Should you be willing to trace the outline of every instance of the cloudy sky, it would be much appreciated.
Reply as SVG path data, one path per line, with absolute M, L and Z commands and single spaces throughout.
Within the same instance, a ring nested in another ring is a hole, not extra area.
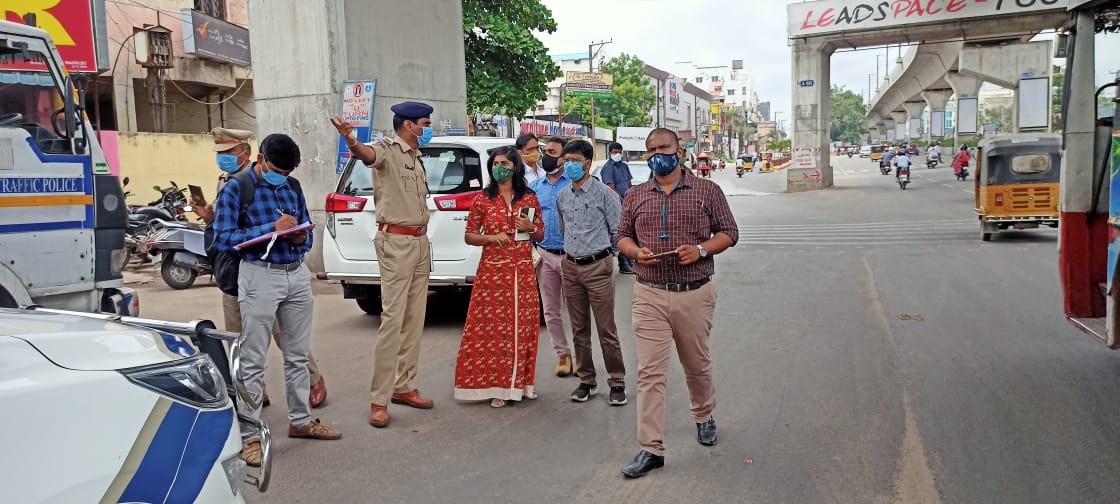
M 773 102 L 775 110 L 788 120 L 791 107 L 791 58 L 786 35 L 787 18 L 786 5 L 795 0 L 542 0 L 551 9 L 559 29 L 554 34 L 542 34 L 541 38 L 552 54 L 587 51 L 587 43 L 614 39 L 605 49 L 610 56 L 624 52 L 637 55 L 650 65 L 672 72 L 677 61 L 693 61 L 700 66 L 727 65 L 734 59 L 743 59 L 745 67 L 754 77 L 760 100 Z M 831 59 L 832 82 L 862 95 L 868 87 L 868 75 L 873 80 L 878 65 L 880 81 L 884 73 L 884 59 L 875 55 L 887 55 L 883 48 L 836 52 Z M 1119 36 L 1111 36 L 1106 48 L 1098 47 L 1098 60 L 1107 59 L 1120 47 Z M 899 51 L 892 47 L 890 57 L 892 67 Z M 1114 60 L 1108 67 L 1116 68 Z

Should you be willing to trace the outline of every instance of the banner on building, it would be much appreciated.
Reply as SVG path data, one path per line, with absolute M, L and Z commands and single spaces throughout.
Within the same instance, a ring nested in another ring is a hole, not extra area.
M 581 125 L 566 123 L 562 125 L 554 121 L 547 121 L 532 119 L 528 119 L 519 122 L 519 134 L 530 133 L 540 136 L 563 136 L 567 137 L 580 136 L 586 136 L 586 128 Z
M 184 52 L 245 67 L 251 66 L 250 47 L 250 38 L 248 29 L 202 13 L 192 9 L 181 9 L 184 37 Z
M 989 1 L 985 0 L 898 0 L 891 2 L 869 2 L 865 0 L 823 0 L 819 1 L 787 4 L 787 29 L 789 37 L 802 37 L 833 33 L 883 29 L 975 18 L 1016 15 L 1043 11 L 1066 12 L 1067 1 L 1045 0 Z
M 367 143 L 373 140 L 372 135 L 373 114 L 377 83 L 377 79 L 345 81 L 341 92 L 341 118 L 351 124 L 358 142 Z M 347 139 L 339 135 L 337 174 L 342 173 L 351 155 L 350 151 L 346 144 Z
M 566 74 L 566 93 L 571 96 L 587 96 L 595 98 L 611 98 L 613 95 L 613 75 L 595 72 L 586 72 L 568 71 Z
M 107 54 L 107 34 L 98 32 L 94 27 L 96 14 L 104 15 L 104 7 L 103 0 L 56 0 L 52 2 L 3 2 L 0 8 L 4 13 L 4 20 L 23 24 L 22 15 L 29 13 L 35 14 L 37 26 L 46 31 L 51 37 L 67 70 L 73 73 L 94 73 L 108 69 L 108 61 L 98 61 L 99 52 Z M 9 62 L 0 57 L 0 70 L 23 71 L 45 71 L 47 67 L 43 63 L 25 62 Z M 99 11 L 95 11 L 95 6 L 99 6 Z M 103 54 L 102 59 L 108 58 Z

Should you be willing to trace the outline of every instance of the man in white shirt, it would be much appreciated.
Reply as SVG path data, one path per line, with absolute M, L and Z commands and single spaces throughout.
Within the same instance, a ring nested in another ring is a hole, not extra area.
M 904 149 L 892 159 L 897 169 L 895 171 L 896 179 L 898 179 L 900 172 L 904 170 L 909 171 L 909 169 L 911 162 Z
M 524 161 L 525 180 L 527 185 L 531 185 L 535 181 L 545 176 L 545 171 L 539 164 L 541 157 L 541 152 L 539 146 L 539 139 L 535 134 L 529 133 L 524 133 L 517 138 L 514 145 L 521 155 Z

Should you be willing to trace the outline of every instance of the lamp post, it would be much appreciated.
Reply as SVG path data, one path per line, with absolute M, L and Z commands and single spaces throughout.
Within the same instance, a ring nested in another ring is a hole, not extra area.
M 589 72 L 594 72 L 594 57 L 597 52 L 595 49 L 597 47 L 601 48 L 603 46 L 612 43 L 613 39 L 607 41 L 603 41 L 596 43 L 590 43 L 588 47 L 589 62 Z M 593 148 L 595 144 L 595 122 L 596 118 L 595 105 L 595 99 L 593 95 L 590 100 L 591 112 L 590 137 Z

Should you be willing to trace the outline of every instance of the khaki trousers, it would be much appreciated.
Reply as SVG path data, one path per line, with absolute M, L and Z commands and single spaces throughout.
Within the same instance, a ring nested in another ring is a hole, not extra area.
M 580 265 L 563 258 L 563 290 L 572 328 L 576 374 L 582 384 L 597 385 L 596 373 L 591 342 L 591 318 L 593 313 L 608 376 L 607 382 L 609 387 L 625 386 L 625 367 L 619 342 L 614 314 L 615 299 L 614 262 L 612 257 L 608 256 L 591 264 Z
M 238 333 L 242 333 L 242 320 L 240 307 L 237 296 L 234 296 L 223 293 L 223 297 L 222 301 L 225 324 L 225 331 Z M 310 383 L 313 385 L 320 383 L 321 377 L 317 362 L 312 353 L 308 353 L 308 368 L 310 375 Z M 280 339 L 281 331 L 278 318 L 272 328 L 272 337 L 278 349 L 283 350 Z
M 541 259 L 536 268 L 536 272 L 546 327 L 550 335 L 553 348 L 557 355 L 571 354 L 565 331 L 563 318 L 564 302 L 562 268 L 565 261 L 564 256 L 553 254 L 540 248 L 539 252 Z
M 670 364 L 670 357 L 674 343 L 684 372 L 691 402 L 690 411 L 694 422 L 701 423 L 709 419 L 716 405 L 716 399 L 708 344 L 716 299 L 716 287 L 710 282 L 696 290 L 685 292 L 673 292 L 657 289 L 636 282 L 634 287 L 633 324 L 639 363 L 637 399 L 638 421 L 638 439 L 642 449 L 657 455 L 664 455 L 665 386 Z
M 418 237 L 380 232 L 373 238 L 380 269 L 382 308 L 381 320 L 373 355 L 373 372 L 370 390 L 370 403 L 386 407 L 393 393 L 405 393 L 414 389 L 413 381 L 417 373 L 421 342 L 426 314 L 428 283 L 431 267 L 430 244 L 427 235 Z

